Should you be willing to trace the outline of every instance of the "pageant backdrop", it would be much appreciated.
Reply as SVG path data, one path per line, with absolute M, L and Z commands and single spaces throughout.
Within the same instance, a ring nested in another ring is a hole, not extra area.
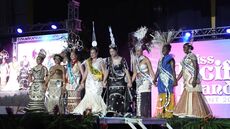
M 43 35 L 33 36 L 23 37 L 19 37 L 17 38 L 15 43 L 14 44 L 14 52 L 13 52 L 18 58 L 18 62 L 22 61 L 26 58 L 30 63 L 30 67 L 32 67 L 36 65 L 36 61 L 37 53 L 38 55 L 40 49 L 45 49 L 47 53 L 47 55 L 45 59 L 43 64 L 49 68 L 54 64 L 52 56 L 55 54 L 60 53 L 66 46 L 67 48 L 67 43 L 64 41 L 67 39 L 68 35 L 67 33 L 62 33 L 64 34 L 59 34 Z
M 208 41 L 201 41 L 193 42 L 194 49 L 193 52 L 197 55 L 200 68 L 200 74 L 202 77 L 202 84 L 203 92 L 210 106 L 215 117 L 222 118 L 230 118 L 230 111 L 229 113 L 230 105 L 230 49 L 229 51 L 230 45 L 230 40 L 212 40 Z M 183 43 L 173 43 L 171 53 L 175 56 L 176 66 L 176 70 L 177 76 L 181 69 L 180 63 L 185 55 L 183 51 Z M 154 71 L 156 71 L 157 63 L 161 56 L 160 48 L 156 46 L 150 53 L 145 52 L 144 54 L 151 60 Z M 183 91 L 183 79 L 181 79 L 176 88 L 175 86 L 176 99 L 177 103 Z M 152 111 L 152 115 L 155 116 L 155 112 L 157 92 L 157 88 L 153 86 L 152 99 L 153 106 Z

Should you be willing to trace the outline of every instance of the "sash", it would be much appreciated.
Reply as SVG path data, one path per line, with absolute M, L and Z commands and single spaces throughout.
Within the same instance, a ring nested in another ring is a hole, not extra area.
M 67 69 L 69 80 L 69 82 L 71 85 L 75 83 L 76 84 L 75 87 L 75 91 L 79 86 L 80 77 L 78 75 L 78 77 L 73 74 L 72 68 L 72 64 L 70 63 L 67 64 Z
M 186 59 L 187 59 L 191 56 L 187 55 L 182 62 L 183 63 L 181 63 L 183 68 L 186 69 L 189 73 L 189 75 L 190 73 L 192 77 L 196 76 L 194 75 L 195 71 L 194 67 L 193 67 L 189 64 L 187 63 Z M 201 77 L 198 72 L 197 79 L 197 83 L 200 83 L 200 79 Z M 189 80 L 192 81 L 192 79 Z
M 171 94 L 169 90 L 169 82 L 170 80 L 174 81 L 172 74 L 167 71 L 167 70 L 162 67 L 163 58 L 162 57 L 161 61 L 160 61 L 158 66 L 159 66 L 158 68 L 160 72 L 159 77 L 164 85 L 165 87 L 166 92 L 166 96 L 165 98 L 166 100 L 163 106 L 162 107 L 158 107 L 159 109 L 164 108 L 166 108 L 170 103 L 171 98 L 170 100 L 170 98 Z
M 103 76 L 102 71 L 97 70 L 97 69 L 92 66 L 92 61 L 89 57 L 89 59 L 87 59 L 87 65 L 90 71 L 97 80 L 102 81 L 103 80 Z
M 189 72 L 194 78 L 194 74 L 195 70 L 190 64 L 188 64 L 185 60 L 189 58 L 189 56 L 186 56 L 184 60 L 183 62 L 182 60 L 182 65 L 185 69 L 189 71 Z
M 162 59 L 159 63 L 159 67 L 158 68 L 160 72 L 159 76 L 165 86 L 168 87 L 168 84 L 169 80 L 175 81 L 174 80 L 172 74 L 167 71 L 167 70 L 162 67 L 162 61 L 163 61 Z
M 150 75 L 141 71 L 140 68 L 140 62 L 145 58 L 143 56 L 139 57 L 141 58 L 140 61 L 138 57 L 136 61 L 137 62 L 136 69 L 137 67 L 137 72 L 138 70 L 141 75 L 143 77 L 148 80 L 151 84 L 152 85 L 153 85 L 153 81 Z

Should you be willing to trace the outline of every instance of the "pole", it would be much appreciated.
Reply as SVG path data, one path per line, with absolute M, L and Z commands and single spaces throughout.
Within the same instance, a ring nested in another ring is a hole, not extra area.
M 211 0 L 211 28 L 215 28 L 216 26 L 216 0 Z

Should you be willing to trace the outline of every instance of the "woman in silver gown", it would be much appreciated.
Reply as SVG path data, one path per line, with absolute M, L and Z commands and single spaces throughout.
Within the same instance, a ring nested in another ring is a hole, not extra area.
M 29 81 L 33 83 L 32 84 L 30 87 L 29 92 L 29 101 L 30 99 L 28 106 L 26 107 L 26 111 L 29 112 L 45 112 L 46 110 L 45 105 L 44 107 L 45 91 L 46 87 L 45 86 L 45 80 L 48 74 L 48 72 L 47 68 L 43 65 L 42 64 L 46 56 L 46 52 L 42 49 L 41 49 L 36 59 L 37 65 L 30 70 L 29 75 Z
M 153 84 L 153 80 L 155 76 L 154 74 L 150 60 L 145 56 L 143 54 L 143 50 L 142 45 L 138 45 L 136 46 L 135 47 L 135 52 L 136 56 L 135 59 L 133 66 L 133 72 L 132 81 L 136 80 L 136 85 L 137 101 L 137 105 L 136 110 L 137 108 L 136 115 L 139 117 L 151 117 L 151 87 Z

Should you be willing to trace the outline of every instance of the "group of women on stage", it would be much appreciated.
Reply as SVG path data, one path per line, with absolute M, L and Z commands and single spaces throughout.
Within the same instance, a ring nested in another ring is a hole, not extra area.
M 118 55 L 118 49 L 115 44 L 111 44 L 109 47 L 110 56 L 104 60 L 98 57 L 98 50 L 95 46 L 90 49 L 90 57 L 82 63 L 78 60 L 78 57 L 74 49 L 70 53 L 70 57 L 65 66 L 61 65 L 64 57 L 58 54 L 54 55 L 55 65 L 48 70 L 42 63 L 45 57 L 44 49 L 40 51 L 37 58 L 37 64 L 30 72 L 30 82 L 32 82 L 29 94 L 31 100 L 27 108 L 28 111 L 43 111 L 47 110 L 51 114 L 55 106 L 59 108 L 60 113 L 84 114 L 84 111 L 88 110 L 95 114 L 98 114 L 104 116 L 108 112 L 112 112 L 116 116 L 124 116 L 129 106 L 130 99 L 133 97 L 130 90 L 133 86 L 134 82 L 136 83 L 136 116 L 141 117 L 151 117 L 151 87 L 155 85 L 158 89 L 157 112 L 159 117 L 168 118 L 172 117 L 174 115 L 184 117 L 204 117 L 211 115 L 211 111 L 204 98 L 201 88 L 199 74 L 199 69 L 196 56 L 192 53 L 193 47 L 189 42 L 183 45 L 183 49 L 186 55 L 181 63 L 182 67 L 180 74 L 176 78 L 175 65 L 175 61 L 173 57 L 170 53 L 171 45 L 164 45 L 162 51 L 163 57 L 159 60 L 157 69 L 155 74 L 150 61 L 147 57 L 143 55 L 143 50 L 142 45 L 136 45 L 135 50 L 135 58 L 133 62 L 132 76 L 130 75 L 128 66 L 126 60 Z M 183 76 L 184 82 L 184 90 L 178 103 L 176 105 L 173 90 L 179 80 Z M 85 95 L 81 99 L 81 91 L 84 87 L 85 91 Z M 65 94 L 67 101 L 66 104 L 62 99 Z M 106 90 L 106 95 L 102 95 L 103 89 L 104 87 Z

